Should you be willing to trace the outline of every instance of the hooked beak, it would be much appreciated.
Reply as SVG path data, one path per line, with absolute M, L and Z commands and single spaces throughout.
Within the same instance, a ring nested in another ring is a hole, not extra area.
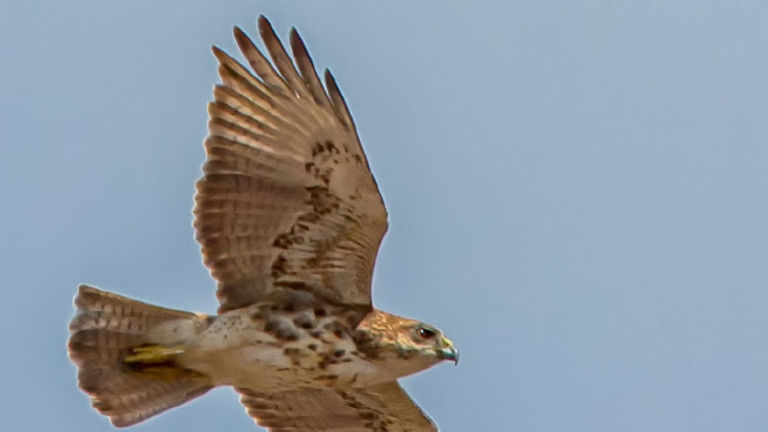
M 453 344 L 448 338 L 443 337 L 441 341 L 441 348 L 437 351 L 438 357 L 442 360 L 449 360 L 454 361 L 455 365 L 458 365 L 459 359 L 459 352 Z

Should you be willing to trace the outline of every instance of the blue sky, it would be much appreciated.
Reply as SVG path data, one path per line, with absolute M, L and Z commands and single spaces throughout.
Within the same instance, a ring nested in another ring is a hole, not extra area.
M 391 226 L 380 253 L 374 281 L 374 302 L 381 308 L 438 325 L 460 346 L 463 361 L 457 368 L 444 364 L 403 381 L 410 393 L 446 431 L 765 431 L 768 426 L 768 7 L 767 1 L 525 2 L 392 1 L 66 2 L 31 0 L 3 3 L 0 24 L 2 102 L 0 108 L 1 284 L 5 294 L 2 327 L 0 430 L 100 432 L 109 428 L 76 387 L 74 368 L 66 357 L 65 344 L 76 284 L 85 282 L 158 304 L 211 313 L 215 311 L 214 284 L 203 267 L 191 228 L 192 184 L 200 174 L 206 130 L 206 106 L 217 78 L 212 43 L 233 53 L 232 25 L 254 32 L 257 15 L 267 14 L 283 38 L 296 25 L 319 66 L 332 69 L 348 101 L 391 216 Z M 134 428 L 138 431 L 256 430 L 230 389 L 222 389 Z

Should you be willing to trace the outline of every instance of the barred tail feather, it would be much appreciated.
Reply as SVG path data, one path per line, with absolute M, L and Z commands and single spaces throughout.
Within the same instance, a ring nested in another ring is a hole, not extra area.
M 69 356 L 79 369 L 78 382 L 83 391 L 90 395 L 94 408 L 109 418 L 116 427 L 130 426 L 201 395 L 213 387 L 208 377 L 198 372 L 178 367 L 173 361 L 174 350 L 170 350 L 166 347 L 178 344 L 201 331 L 210 324 L 210 318 L 192 313 L 162 308 L 133 300 L 86 285 L 80 285 L 75 301 L 78 313 L 70 323 Z M 153 357 L 153 350 L 159 353 Z

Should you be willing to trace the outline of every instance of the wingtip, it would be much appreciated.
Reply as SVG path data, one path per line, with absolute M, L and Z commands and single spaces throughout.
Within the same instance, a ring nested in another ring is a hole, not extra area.
M 340 90 L 334 76 L 329 68 L 324 69 L 324 79 L 329 92 L 335 92 L 341 95 Z
M 251 40 L 248 36 L 242 29 L 237 26 L 233 27 L 233 35 L 237 44 L 242 52 L 246 51 L 247 47 L 253 45 Z
M 289 36 L 290 44 L 293 50 L 294 56 L 301 55 L 305 56 L 310 57 L 308 51 L 304 42 L 296 28 L 292 26 Z
M 260 34 L 264 35 L 266 33 L 270 33 L 274 34 L 274 30 L 272 26 L 270 21 L 263 15 L 260 15 L 258 19 L 258 26 Z
M 227 56 L 225 52 L 221 49 L 215 45 L 211 45 L 211 50 L 213 54 L 217 59 L 221 61 L 223 57 Z

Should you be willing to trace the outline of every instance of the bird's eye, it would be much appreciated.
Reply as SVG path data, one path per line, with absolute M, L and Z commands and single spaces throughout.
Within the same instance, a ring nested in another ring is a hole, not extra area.
M 435 336 L 435 332 L 426 328 L 421 327 L 417 330 L 417 334 L 423 339 L 430 339 L 434 337 Z

